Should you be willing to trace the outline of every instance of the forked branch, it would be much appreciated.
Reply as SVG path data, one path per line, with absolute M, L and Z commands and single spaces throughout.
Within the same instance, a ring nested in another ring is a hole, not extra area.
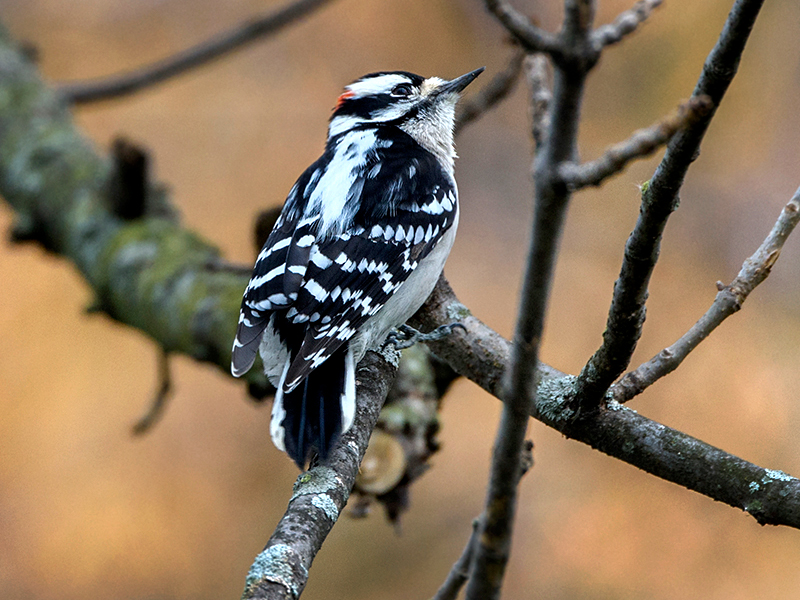
M 671 138 L 664 156 L 649 184 L 643 187 L 640 214 L 634 229 L 627 241 L 620 274 L 615 286 L 602 345 L 588 361 L 578 378 L 576 400 L 582 410 L 591 410 L 596 408 L 611 385 L 626 369 L 642 331 L 649 281 L 659 256 L 662 235 L 671 214 L 677 208 L 679 191 L 690 164 L 697 157 L 702 140 L 711 120 L 735 74 L 748 37 L 764 0 L 736 0 L 718 40 L 708 57 L 693 94 L 694 98 L 706 96 L 711 100 L 711 108 Z
M 551 120 L 545 143 L 537 154 L 534 166 L 534 219 L 514 338 L 503 397 L 504 405 L 493 448 L 492 463 L 483 518 L 465 596 L 467 600 L 492 600 L 499 597 L 510 551 L 517 496 L 517 484 L 521 468 L 521 451 L 536 389 L 536 365 L 553 278 L 557 253 L 571 192 L 559 182 L 557 175 L 560 165 L 573 160 L 577 154 L 577 133 L 585 80 L 597 57 L 589 47 L 594 5 L 592 0 L 566 0 L 563 31 L 558 35 L 556 44 L 571 53 L 571 61 L 554 60 L 554 79 Z M 494 13 L 512 33 L 517 34 L 507 23 L 517 22 L 510 18 L 511 12 Z M 527 49 L 541 51 L 541 46 Z M 499 3 L 487 2 L 490 7 Z
M 778 470 L 763 468 L 674 429 L 647 418 L 615 402 L 583 414 L 576 420 L 571 400 L 575 392 L 575 378 L 539 362 L 538 373 L 539 383 L 531 416 L 570 437 L 645 471 L 748 513 L 761 524 L 782 525 L 800 529 L 800 480 Z M 511 344 L 467 311 L 445 279 L 441 278 L 431 297 L 413 319 L 412 325 L 427 330 L 451 321 L 457 315 L 466 328 L 440 341 L 427 343 L 433 352 L 453 367 L 456 372 L 476 383 L 495 397 L 502 398 L 502 375 L 509 360 Z
M 738 311 L 753 289 L 766 279 L 779 256 L 785 242 L 800 220 L 800 187 L 791 200 L 786 204 L 771 231 L 754 254 L 745 261 L 737 277 L 727 287 L 718 282 L 719 290 L 714 301 L 708 311 L 678 340 L 647 362 L 627 374 L 611 388 L 612 396 L 617 402 L 624 403 L 639 394 L 656 381 L 675 370 L 692 351 L 728 317 Z

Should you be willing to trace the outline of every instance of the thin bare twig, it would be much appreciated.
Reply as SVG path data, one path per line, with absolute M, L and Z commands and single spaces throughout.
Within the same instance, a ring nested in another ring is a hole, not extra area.
M 712 104 L 711 109 L 672 137 L 663 158 L 650 182 L 643 187 L 640 213 L 634 230 L 627 241 L 620 275 L 614 287 L 614 292 L 602 345 L 589 360 L 578 377 L 576 401 L 580 409 L 589 410 L 596 408 L 611 385 L 627 368 L 644 324 L 649 281 L 659 255 L 661 238 L 668 219 L 678 204 L 678 194 L 689 166 L 697 157 L 702 139 L 724 95 L 737 71 L 738 65 L 749 35 L 764 0 L 736 0 L 718 40 L 708 57 L 692 97 L 709 96 Z
M 548 85 L 547 60 L 544 54 L 537 53 L 526 55 L 523 67 L 529 87 L 531 122 L 532 135 L 536 151 L 541 150 L 545 143 L 547 133 L 550 127 L 550 106 L 552 99 L 552 93 Z
M 148 432 L 162 417 L 172 388 L 171 375 L 168 352 L 159 347 L 158 352 L 158 374 L 159 386 L 149 407 L 146 413 L 133 425 L 132 430 L 133 435 L 142 435 Z
M 558 182 L 557 172 L 562 163 L 574 160 L 577 153 L 577 130 L 586 76 L 598 58 L 588 45 L 594 10 L 593 0 L 567 0 L 565 7 L 564 25 L 556 43 L 569 51 L 570 61 L 555 60 L 552 117 L 546 143 L 536 157 L 534 165 L 535 199 L 533 228 L 509 369 L 503 394 L 504 406 L 495 441 L 482 530 L 472 563 L 470 579 L 466 591 L 466 600 L 492 600 L 499 597 L 510 550 L 517 495 L 517 483 L 521 467 L 521 450 L 535 395 L 538 354 L 552 282 L 558 246 L 571 194 L 569 189 Z
M 688 126 L 711 109 L 711 100 L 706 96 L 692 97 L 680 106 L 676 112 L 647 128 L 636 131 L 626 140 L 608 148 L 601 157 L 593 161 L 578 165 L 570 163 L 563 164 L 559 172 L 564 181 L 571 189 L 576 190 L 589 186 L 598 186 L 606 179 L 624 170 L 630 162 L 648 156 L 665 144 L 681 129 Z
M 542 52 L 550 54 L 559 54 L 561 50 L 561 43 L 558 36 L 539 28 L 527 17 L 515 9 L 504 0 L 485 0 L 486 7 L 511 34 L 515 37 L 528 52 Z
M 475 95 L 459 104 L 460 108 L 455 124 L 454 133 L 458 134 L 467 125 L 473 122 L 508 96 L 513 89 L 520 75 L 524 54 L 521 50 L 516 49 L 505 69 L 499 73 Z
M 480 522 L 482 518 L 478 518 L 473 521 L 473 529 L 469 539 L 461 555 L 450 570 L 446 579 L 431 600 L 455 600 L 469 576 L 469 568 L 473 557 L 478 536 L 481 529 Z
M 597 49 L 620 42 L 628 35 L 632 33 L 649 17 L 653 10 L 662 4 L 663 0 L 640 0 L 630 9 L 623 12 L 611 23 L 599 27 L 592 33 L 592 42 Z
M 459 592 L 469 577 L 469 569 L 478 539 L 479 535 L 483 528 L 482 524 L 485 519 L 485 513 L 473 521 L 473 531 L 461 555 L 451 569 L 445 581 L 432 600 L 455 600 Z M 527 440 L 523 446 L 522 453 L 522 469 L 519 476 L 519 480 L 534 466 L 533 449 L 533 441 Z
M 226 32 L 186 50 L 136 70 L 94 80 L 61 84 L 58 90 L 68 103 L 80 104 L 110 99 L 132 94 L 220 58 L 253 42 L 275 33 L 321 7 L 332 0 L 297 0 L 291 4 L 262 17 L 252 19 Z
M 779 256 L 785 242 L 800 220 L 800 187 L 783 210 L 771 231 L 754 254 L 745 261 L 737 277 L 727 287 L 718 282 L 719 291 L 710 308 L 681 338 L 647 362 L 627 374 L 611 388 L 612 396 L 617 402 L 624 403 L 639 394 L 656 381 L 675 370 L 692 351 L 728 317 L 738 311 L 752 290 L 765 280 Z

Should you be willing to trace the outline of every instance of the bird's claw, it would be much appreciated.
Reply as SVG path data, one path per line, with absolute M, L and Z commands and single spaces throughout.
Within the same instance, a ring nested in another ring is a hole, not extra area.
M 423 333 L 405 324 L 401 325 L 390 332 L 385 343 L 393 345 L 395 349 L 400 350 L 407 348 L 418 342 L 425 342 L 438 341 L 451 334 L 456 328 L 460 328 L 466 332 L 466 328 L 462 323 L 456 322 L 440 326 L 428 333 Z

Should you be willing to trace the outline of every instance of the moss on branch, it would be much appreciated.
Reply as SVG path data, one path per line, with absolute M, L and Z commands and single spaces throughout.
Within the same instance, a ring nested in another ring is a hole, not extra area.
M 227 373 L 242 292 L 247 284 L 247 276 L 238 271 L 212 268 L 220 259 L 219 249 L 164 216 L 146 216 L 129 222 L 115 215 L 108 200 L 109 180 L 113 173 L 111 161 L 94 147 L 76 128 L 65 104 L 40 78 L 34 65 L 25 58 L 6 30 L 0 27 L 0 193 L 15 212 L 14 240 L 36 240 L 48 250 L 71 260 L 96 293 L 95 306 L 115 319 L 145 332 L 168 352 L 179 352 L 216 365 Z M 249 381 L 262 386 L 266 383 L 258 368 L 249 374 Z

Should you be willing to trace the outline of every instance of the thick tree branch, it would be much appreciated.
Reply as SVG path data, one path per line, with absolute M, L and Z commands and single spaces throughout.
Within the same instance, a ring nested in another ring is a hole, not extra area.
M 571 406 L 575 393 L 575 377 L 539 363 L 539 383 L 531 416 L 569 437 L 657 476 L 747 512 L 761 524 L 784 525 L 800 529 L 800 480 L 777 470 L 762 468 L 681 432 L 651 420 L 613 401 L 577 418 Z M 427 330 L 452 321 L 458 315 L 468 331 L 455 333 L 440 341 L 427 343 L 433 352 L 448 363 L 461 375 L 473 381 L 495 397 L 502 398 L 502 375 L 508 363 L 511 344 L 467 311 L 445 279 L 441 278 L 433 294 L 414 318 L 412 325 Z
M 585 77 L 598 58 L 588 45 L 595 4 L 590 0 L 568 0 L 565 5 L 565 22 L 559 41 L 570 56 L 569 60 L 555 61 L 552 118 L 546 139 L 534 162 L 535 203 L 533 228 L 506 384 L 503 394 L 504 405 L 493 449 L 492 463 L 481 533 L 475 552 L 465 596 L 467 600 L 492 600 L 499 597 L 510 550 L 517 495 L 517 483 L 521 468 L 521 451 L 536 389 L 536 371 L 533 367 L 537 363 L 560 238 L 571 194 L 558 176 L 561 165 L 574 160 L 577 153 L 577 134 Z
M 286 511 L 264 549 L 256 558 L 247 577 L 242 599 L 294 600 L 302 593 L 308 578 L 308 571 L 313 560 L 346 504 L 353 486 L 372 431 L 376 423 L 397 367 L 396 355 L 391 363 L 378 353 L 369 352 L 359 365 L 357 371 L 357 411 L 353 426 L 342 436 L 325 464 L 316 466 L 299 476 Z
M 218 366 L 225 374 L 229 373 L 230 353 L 242 293 L 248 281 L 248 273 L 213 267 L 220 262 L 219 250 L 168 218 L 145 215 L 132 221 L 118 217 L 109 198 L 113 170 L 109 159 L 98 156 L 91 144 L 76 131 L 69 113 L 56 95 L 41 82 L 34 66 L 19 54 L 5 30 L 0 27 L 0 97 L 4 98 L 0 118 L 0 194 L 15 211 L 14 237 L 18 240 L 35 240 L 51 251 L 71 260 L 96 293 L 95 308 L 149 335 L 167 352 L 178 352 Z M 267 381 L 256 367 L 247 374 L 247 381 L 265 386 Z
M 636 131 L 626 140 L 608 148 L 601 157 L 591 162 L 580 164 L 567 163 L 561 166 L 560 174 L 564 181 L 571 189 L 576 190 L 589 186 L 600 186 L 606 179 L 624 170 L 630 162 L 648 156 L 665 144 L 681 129 L 690 125 L 711 108 L 711 100 L 704 96 L 694 97 L 680 105 L 676 113 L 665 118 L 650 127 Z
M 728 317 L 738 311 L 752 290 L 767 278 L 779 256 L 785 242 L 800 220 L 800 187 L 783 209 L 772 230 L 753 255 L 746 260 L 736 278 L 727 287 L 718 282 L 719 290 L 713 303 L 709 309 L 680 339 L 647 362 L 627 374 L 611 388 L 613 398 L 622 404 L 639 394 L 656 381 L 675 370 L 692 351 Z
M 623 12 L 615 19 L 613 23 L 604 25 L 597 28 L 592 35 L 592 41 L 598 51 L 606 46 L 621 42 L 624 38 L 635 31 L 649 17 L 653 10 L 662 4 L 663 0 L 640 0 L 630 9 Z
M 693 93 L 694 99 L 705 96 L 711 99 L 712 107 L 689 126 L 679 131 L 670 141 L 664 156 L 651 181 L 643 187 L 640 214 L 635 227 L 627 242 L 620 274 L 615 286 L 602 346 L 592 356 L 580 374 L 577 385 L 578 396 L 583 410 L 590 410 L 598 406 L 603 396 L 612 384 L 626 369 L 641 333 L 645 318 L 645 306 L 649 281 L 659 255 L 661 238 L 668 219 L 678 204 L 678 194 L 689 166 L 699 153 L 700 144 L 711 120 L 737 70 L 741 55 L 763 0 L 736 0 L 717 43 L 707 58 L 702 74 Z
M 152 64 L 129 72 L 89 81 L 62 84 L 58 90 L 69 103 L 80 104 L 110 99 L 132 94 L 152 86 L 218 59 L 253 42 L 273 34 L 292 24 L 326 4 L 332 0 L 298 0 L 276 11 L 264 16 L 252 19 L 226 32 L 186 50 Z

